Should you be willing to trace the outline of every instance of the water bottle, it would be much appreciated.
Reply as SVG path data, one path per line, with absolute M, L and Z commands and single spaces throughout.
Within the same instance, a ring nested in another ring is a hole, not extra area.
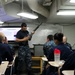
M 55 62 L 59 62 L 60 60 L 60 50 L 56 48 L 54 51 L 54 60 Z

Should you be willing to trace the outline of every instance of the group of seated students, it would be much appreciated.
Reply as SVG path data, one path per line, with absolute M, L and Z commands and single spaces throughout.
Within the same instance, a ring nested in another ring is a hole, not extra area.
M 1 31 L 0 34 L 0 65 L 2 61 L 8 61 L 10 65 L 12 63 L 13 59 L 13 54 L 14 54 L 12 49 L 10 45 L 9 45 L 5 36 Z M 4 75 L 9 75 L 7 74 L 6 74 Z
M 60 49 L 60 60 L 64 60 L 65 62 L 62 66 L 60 70 L 60 74 L 59 74 L 58 69 L 57 67 L 54 67 L 49 64 L 47 63 L 49 62 L 45 62 L 44 65 L 44 69 L 42 73 L 42 75 L 64 75 L 62 73 L 63 70 L 74 70 L 75 68 L 75 59 L 74 55 L 75 57 L 75 52 L 72 51 L 72 48 L 70 44 L 68 43 L 67 42 L 67 38 L 62 34 L 64 33 L 55 33 L 53 38 L 53 35 L 48 35 L 47 40 L 47 41 L 44 46 L 43 48 L 45 56 L 47 57 L 48 61 L 54 61 L 54 50 L 58 49 L 59 51 Z M 55 42 L 55 46 L 54 44 Z M 54 41 L 54 42 L 53 43 L 53 41 Z
M 64 37 L 63 33 L 56 33 L 56 35 L 55 33 L 53 37 L 53 35 L 48 35 L 47 38 L 47 42 L 45 43 L 43 48 L 45 56 L 47 57 L 48 61 L 54 61 L 54 50 L 56 49 L 60 50 L 60 60 L 64 60 L 65 62 L 61 69 L 60 70 L 60 74 L 62 75 L 62 71 L 65 70 L 74 70 L 75 68 L 75 60 L 74 55 L 75 57 L 75 52 L 72 52 L 72 48 L 71 48 L 70 44 L 68 44 L 66 40 L 68 39 L 65 37 Z M 6 38 L 4 34 L 0 32 L 0 63 L 3 61 L 9 61 L 9 63 L 12 63 L 13 59 L 13 53 L 10 45 L 7 43 Z M 58 74 L 58 69 L 57 68 L 52 66 L 47 63 L 49 62 L 45 62 L 44 65 L 44 69 L 42 73 L 42 75 L 58 75 L 59 73 Z

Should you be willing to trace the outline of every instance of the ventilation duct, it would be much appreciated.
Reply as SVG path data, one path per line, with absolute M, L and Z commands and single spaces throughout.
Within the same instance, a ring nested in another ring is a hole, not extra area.
M 17 0 L 1 0 L 3 6 L 6 13 L 9 15 L 13 17 L 19 18 L 16 14 L 21 11 L 21 7 L 19 3 L 15 2 Z M 32 11 L 38 12 L 37 13 L 42 15 L 43 16 L 47 18 L 49 17 L 49 11 L 37 2 L 39 1 L 37 0 L 27 0 L 28 5 Z M 30 9 L 24 8 L 24 10 L 28 10 Z M 13 11 L 14 11 L 14 12 L 13 13 Z
M 11 3 L 12 2 L 16 0 L 1 0 L 1 1 L 3 5 Z
M 57 0 L 56 2 L 58 7 L 56 8 L 61 9 L 75 9 L 75 4 L 70 3 L 69 0 Z
M 12 2 L 12 3 L 7 4 L 3 6 L 5 11 L 7 15 L 17 18 L 19 18 L 19 16 L 17 16 L 17 13 L 21 11 L 21 9 L 20 4 Z
M 47 18 L 49 15 L 49 11 L 43 7 L 43 6 L 38 3 L 38 0 L 27 0 L 27 2 L 30 8 L 34 11 L 38 13 Z
M 44 6 L 50 6 L 52 3 L 52 1 L 50 0 L 44 0 L 43 5 Z

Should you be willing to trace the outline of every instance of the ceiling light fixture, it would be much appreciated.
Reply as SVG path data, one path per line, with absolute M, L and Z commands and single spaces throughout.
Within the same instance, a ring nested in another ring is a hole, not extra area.
M 0 20 L 0 24 L 3 24 L 5 22 L 1 21 Z
M 39 17 L 37 15 L 26 12 L 21 12 L 17 14 L 19 16 L 28 18 L 33 19 L 37 19 Z
M 71 3 L 75 3 L 75 0 L 70 0 Z
M 31 19 L 37 19 L 38 17 L 36 14 L 27 12 L 24 12 L 23 5 L 23 0 L 22 1 L 22 11 L 19 13 L 16 14 L 21 17 L 25 17 Z
M 18 1 L 20 0 L 15 0 Z
M 57 10 L 57 15 L 75 15 L 75 10 L 59 10 L 58 12 Z

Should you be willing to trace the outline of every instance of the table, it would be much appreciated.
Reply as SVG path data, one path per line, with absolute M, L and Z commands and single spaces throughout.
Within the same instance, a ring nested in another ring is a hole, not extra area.
M 1 75 L 4 74 L 7 68 L 9 62 L 7 61 L 3 61 L 1 65 L 0 66 L 0 73 Z
M 32 60 L 35 60 L 40 61 L 40 65 L 38 66 L 34 65 L 36 66 L 32 66 L 32 68 L 40 69 L 40 75 L 42 72 L 42 57 L 32 57 Z
M 63 74 L 66 75 L 74 75 L 74 70 L 66 70 L 62 71 Z
M 8 67 L 11 67 L 10 74 L 11 75 L 12 75 L 12 69 L 15 61 L 16 55 L 15 55 L 13 60 L 11 64 L 8 65 Z
M 58 67 L 62 66 L 64 63 L 64 61 L 62 60 L 58 62 L 52 61 L 47 62 L 52 66 L 57 67 Z

